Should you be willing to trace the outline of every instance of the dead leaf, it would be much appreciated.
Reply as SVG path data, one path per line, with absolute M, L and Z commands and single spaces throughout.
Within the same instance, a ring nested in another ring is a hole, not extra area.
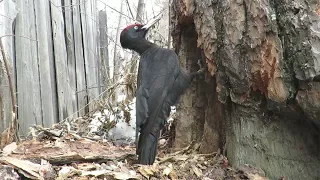
M 79 172 L 78 170 L 70 166 L 63 166 L 59 172 L 58 173 L 59 176 L 58 176 L 56 180 L 64 180 L 68 178 L 73 176 Z
M 164 169 L 162 174 L 166 176 L 168 176 L 171 172 L 173 169 L 173 167 L 171 163 L 168 165 L 169 166 Z
M 252 174 L 250 173 L 245 176 L 247 176 L 249 180 L 269 180 L 269 178 L 263 177 L 261 175 L 257 174 Z
M 93 176 L 97 177 L 103 175 L 110 175 L 113 171 L 103 169 L 101 170 L 87 171 L 83 171 L 81 175 L 82 176 Z
M 178 177 L 174 169 L 170 172 L 169 176 L 171 179 L 172 180 L 178 180 Z
M 320 7 L 318 7 L 315 11 L 315 12 L 319 17 L 320 15 Z
M 153 175 L 157 172 L 152 166 L 140 166 L 138 169 L 138 170 L 140 173 L 141 174 L 145 177 L 148 178 Z
M 134 179 L 139 179 L 139 178 L 138 176 L 127 173 L 121 172 L 114 172 L 113 175 L 114 178 L 117 179 L 121 180 Z

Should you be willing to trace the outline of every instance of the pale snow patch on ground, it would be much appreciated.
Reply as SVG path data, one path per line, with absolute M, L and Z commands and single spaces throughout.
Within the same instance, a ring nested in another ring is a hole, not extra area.
M 89 125 L 90 129 L 90 133 L 97 133 L 100 131 L 101 127 L 106 120 L 110 122 L 116 121 L 117 122 L 114 128 L 110 129 L 106 135 L 108 139 L 110 139 L 115 142 L 118 143 L 133 143 L 135 140 L 135 121 L 136 117 L 135 112 L 135 98 L 127 105 L 126 109 L 130 114 L 130 119 L 129 123 L 126 122 L 124 116 L 124 112 L 118 107 L 114 107 L 113 109 L 115 113 L 113 113 L 109 110 L 108 109 L 104 109 L 103 113 L 99 111 L 93 114 L 93 119 Z M 125 99 L 125 96 L 118 96 L 117 100 L 120 102 Z
M 110 130 L 108 134 L 113 140 L 122 141 L 128 141 L 133 143 L 135 140 L 135 128 L 136 118 L 136 114 L 135 105 L 136 107 L 135 100 L 136 102 L 135 97 L 129 104 L 126 110 L 130 112 L 130 116 L 131 118 L 128 125 L 123 116 L 123 111 L 120 111 L 120 117 L 121 118 L 117 119 L 117 123 L 115 127 Z
M 100 126 L 107 120 L 110 122 L 116 121 L 117 122 L 114 128 L 110 129 L 106 135 L 108 139 L 109 139 L 116 143 L 125 144 L 133 144 L 135 140 L 135 134 L 136 112 L 136 103 L 135 105 L 136 100 L 135 98 L 127 105 L 126 109 L 130 114 L 130 119 L 129 123 L 126 122 L 124 116 L 124 112 L 118 107 L 114 107 L 115 114 L 110 111 L 107 109 L 104 110 L 103 113 L 99 111 L 94 114 L 93 115 L 93 119 L 89 125 L 90 129 L 90 133 L 97 133 L 102 130 Z M 171 113 L 170 116 L 167 121 L 168 125 L 169 123 L 169 129 L 175 118 L 176 107 L 172 105 L 171 109 Z M 126 96 L 121 96 L 116 99 L 120 100 L 124 100 Z

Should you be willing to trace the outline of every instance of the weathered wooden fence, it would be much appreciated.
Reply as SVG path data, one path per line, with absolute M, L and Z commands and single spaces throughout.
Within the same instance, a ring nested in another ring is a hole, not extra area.
M 29 127 L 36 124 L 45 126 L 49 126 L 68 117 L 82 116 L 87 112 L 94 107 L 86 105 L 100 94 L 102 90 L 100 64 L 106 64 L 107 60 L 105 54 L 101 62 L 100 54 L 99 25 L 98 14 L 96 7 L 96 0 L 21 0 L 17 1 L 9 0 L 4 0 L 0 2 L 0 35 L 4 44 L 4 48 L 10 64 L 12 77 L 16 92 L 18 110 L 17 115 L 20 126 L 20 130 L 25 135 L 28 131 Z M 2 57 L 0 57 L 0 133 L 7 127 L 11 120 L 12 107 L 7 75 L 3 67 Z

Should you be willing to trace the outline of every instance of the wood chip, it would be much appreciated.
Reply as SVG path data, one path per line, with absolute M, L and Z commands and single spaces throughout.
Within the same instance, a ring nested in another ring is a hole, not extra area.
M 202 177 L 203 175 L 202 171 L 194 165 L 191 165 L 193 171 L 197 176 L 198 177 Z
M 3 148 L 3 152 L 2 155 L 5 156 L 9 155 L 10 154 L 14 151 L 16 150 L 17 146 L 16 142 L 12 142 L 12 143 L 8 145 Z
M 5 164 L 13 166 L 15 169 L 26 172 L 27 174 L 25 175 L 30 176 L 27 178 L 36 179 L 40 179 L 41 177 L 39 173 L 38 173 L 41 166 L 40 164 L 36 164 L 26 160 L 22 160 L 10 157 L 0 157 L 0 162 Z

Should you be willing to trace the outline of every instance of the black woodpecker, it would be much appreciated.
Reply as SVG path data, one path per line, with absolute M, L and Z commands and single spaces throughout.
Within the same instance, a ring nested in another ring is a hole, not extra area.
M 126 49 L 130 49 L 140 54 L 140 58 L 137 81 L 136 108 L 136 141 L 138 138 L 138 133 L 140 132 L 139 140 L 136 147 L 136 153 L 138 156 L 138 163 L 141 164 L 150 165 L 154 163 L 156 157 L 158 140 L 160 135 L 160 131 L 163 127 L 169 115 L 171 107 L 176 104 L 179 98 L 189 86 L 193 78 L 198 74 L 203 73 L 203 69 L 191 74 L 186 74 L 179 64 L 178 56 L 173 50 L 162 48 L 147 40 L 145 37 L 149 29 L 158 20 L 155 20 L 145 25 L 137 24 L 129 25 L 121 32 L 120 39 L 121 46 Z

